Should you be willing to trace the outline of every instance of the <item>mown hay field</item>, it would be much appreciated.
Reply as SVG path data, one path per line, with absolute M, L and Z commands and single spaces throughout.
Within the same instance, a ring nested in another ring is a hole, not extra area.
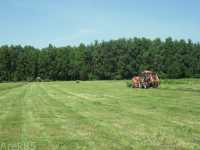
M 159 89 L 134 89 L 126 87 L 126 81 L 81 81 L 77 84 L 75 81 L 57 82 L 43 82 L 21 83 L 0 83 L 0 149 L 7 149 L 11 146 L 24 150 L 27 145 L 26 149 L 43 150 L 71 150 L 75 149 L 94 150 L 129 150 L 133 149 L 140 150 L 140 149 L 159 150 L 163 149 L 170 150 L 176 149 L 181 150 L 195 149 L 200 149 L 200 79 L 184 79 L 180 80 L 163 80 Z

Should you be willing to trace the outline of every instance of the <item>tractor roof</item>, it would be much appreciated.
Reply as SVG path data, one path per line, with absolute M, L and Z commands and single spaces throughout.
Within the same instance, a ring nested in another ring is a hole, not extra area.
M 146 70 L 140 73 L 144 74 L 152 74 L 153 72 L 148 70 Z

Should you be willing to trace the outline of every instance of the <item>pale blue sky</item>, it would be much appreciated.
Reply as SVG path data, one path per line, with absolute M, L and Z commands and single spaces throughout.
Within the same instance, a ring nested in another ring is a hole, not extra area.
M 178 39 L 182 38 L 187 39 L 189 38 L 196 42 L 200 40 L 200 0 L 0 0 L 0 45 L 7 44 L 20 44 L 24 45 L 29 44 L 38 47 L 44 47 L 51 43 L 57 46 L 74 45 L 81 43 L 79 42 L 89 43 L 95 40 L 106 40 L 115 39 L 123 37 L 129 38 L 130 37 L 143 37 L 154 38 L 158 37 L 165 38 L 170 36 Z

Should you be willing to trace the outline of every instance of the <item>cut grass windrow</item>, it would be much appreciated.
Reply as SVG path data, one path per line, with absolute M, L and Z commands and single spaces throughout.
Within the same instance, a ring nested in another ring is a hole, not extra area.
M 34 82 L 26 84 L 22 83 L 7 83 L 0 84 L 0 143 L 4 142 L 8 144 L 17 143 L 28 143 L 33 142 L 36 150 L 48 150 L 83 149 L 92 150 L 113 149 L 117 150 L 126 149 L 145 149 L 153 150 L 168 149 L 173 150 L 178 149 L 182 150 L 187 149 L 200 149 L 200 100 L 200 96 L 198 92 L 200 85 L 198 80 L 172 80 L 164 81 L 159 89 L 147 89 L 149 90 L 127 88 L 124 81 L 82 81 L 78 84 L 74 82 Z

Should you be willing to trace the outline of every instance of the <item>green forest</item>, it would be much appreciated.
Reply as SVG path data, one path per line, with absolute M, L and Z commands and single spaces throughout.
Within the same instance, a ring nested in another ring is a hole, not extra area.
M 171 38 L 168 38 L 164 40 L 159 39 L 137 38 L 125 39 L 120 39 L 100 42 L 96 41 L 88 45 L 82 44 L 76 46 L 56 47 L 50 44 L 48 47 L 40 49 L 32 46 L 8 45 L 4 45 L 0 47 L 0 81 L 34 81 L 36 78 L 40 78 L 45 81 L 46 80 L 111 80 L 128 79 L 145 69 L 152 70 L 158 73 L 161 78 L 177 78 L 200 77 L 200 43 L 189 40 L 175 40 Z

